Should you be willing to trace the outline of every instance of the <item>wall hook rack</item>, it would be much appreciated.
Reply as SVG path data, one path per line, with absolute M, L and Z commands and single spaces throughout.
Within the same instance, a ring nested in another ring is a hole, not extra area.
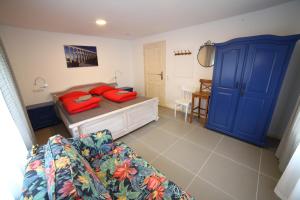
M 178 51 L 173 51 L 174 55 L 177 56 L 186 55 L 190 55 L 193 53 L 189 50 L 176 50 Z

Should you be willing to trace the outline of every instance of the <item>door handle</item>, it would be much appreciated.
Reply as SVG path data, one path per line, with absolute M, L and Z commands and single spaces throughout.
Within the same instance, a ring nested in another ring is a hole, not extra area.
M 151 74 L 154 75 L 158 75 L 162 78 L 160 79 L 163 80 L 163 70 L 161 73 L 157 74 Z
M 235 85 L 236 88 L 239 88 L 239 82 L 237 81 Z
M 244 95 L 245 91 L 246 84 L 244 83 L 242 83 L 240 94 L 242 97 Z

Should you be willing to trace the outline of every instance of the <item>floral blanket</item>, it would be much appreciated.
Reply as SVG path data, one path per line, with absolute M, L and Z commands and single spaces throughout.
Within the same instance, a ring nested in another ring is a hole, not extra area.
M 122 142 L 113 142 L 110 132 L 107 129 L 93 134 L 81 136 L 81 138 L 68 140 L 59 135 L 51 137 L 46 145 L 42 146 L 36 155 L 32 157 L 27 166 L 24 182 L 24 187 L 21 199 L 108 199 L 106 200 L 115 199 L 121 200 L 132 199 L 145 199 L 152 200 L 171 199 L 186 200 L 194 198 L 190 196 L 146 161 L 137 155 L 132 149 Z

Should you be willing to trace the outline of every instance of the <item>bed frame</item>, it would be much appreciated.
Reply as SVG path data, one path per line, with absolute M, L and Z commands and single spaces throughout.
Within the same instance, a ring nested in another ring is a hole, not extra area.
M 75 123 L 71 123 L 67 118 L 65 113 L 58 107 L 56 107 L 58 114 L 73 137 L 78 137 L 82 134 L 87 134 L 99 131 L 99 130 L 108 129 L 112 132 L 113 139 L 116 139 L 137 129 L 145 125 L 150 122 L 158 119 L 158 98 L 152 98 L 145 101 L 141 102 L 122 108 L 94 117 L 83 120 Z M 53 99 L 56 103 L 58 101 L 58 97 L 68 92 L 76 90 L 87 91 L 92 88 L 100 85 L 105 83 L 92 83 L 94 84 L 82 85 L 73 87 L 63 91 L 52 93 Z

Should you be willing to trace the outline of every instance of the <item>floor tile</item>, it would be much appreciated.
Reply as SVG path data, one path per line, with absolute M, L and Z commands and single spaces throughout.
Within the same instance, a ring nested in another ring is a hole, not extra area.
M 219 144 L 215 151 L 216 152 L 226 156 L 236 161 L 244 164 L 254 169 L 258 170 L 259 166 L 260 156 L 260 148 L 259 148 L 255 146 L 235 139 L 225 136 L 221 142 Z
M 210 153 L 210 151 L 206 150 L 203 148 L 199 147 L 199 146 L 188 141 L 182 140 L 178 142 L 165 152 L 163 155 L 164 156 L 174 161 L 179 164 L 180 164 L 189 170 L 195 173 L 197 173 L 208 157 Z
M 278 159 L 276 158 L 274 153 L 270 151 L 263 149 L 265 150 L 262 150 L 261 170 L 261 173 L 268 175 L 275 178 L 275 179 L 279 179 L 281 175 L 281 172 L 279 170 L 278 165 L 279 167 Z
M 158 109 L 159 116 L 165 116 L 163 117 L 173 118 L 174 116 L 174 110 L 171 109 L 166 107 L 159 106 L 159 111 Z
M 204 128 L 202 127 L 198 127 L 194 129 L 189 133 L 185 136 L 185 139 L 200 145 L 208 149 L 212 149 L 215 147 L 222 137 L 222 135 Z
M 225 193 L 209 184 L 198 177 L 193 181 L 193 183 L 187 188 L 187 192 L 191 194 L 195 199 L 204 200 L 231 200 L 235 199 Z
M 243 166 L 239 165 L 234 162 L 230 160 L 217 155 L 213 153 L 207 163 L 203 168 L 199 175 L 200 177 L 209 182 L 238 199 L 248 200 L 252 200 L 256 198 L 256 191 L 257 185 L 258 173 Z
M 127 145 L 130 147 L 136 152 L 136 154 L 144 158 L 147 162 L 151 163 L 152 160 L 158 156 L 158 152 L 156 152 L 152 149 L 151 149 L 144 144 L 139 141 L 136 140 Z
M 148 132 L 154 129 L 156 127 L 150 124 L 152 123 L 148 124 L 140 128 L 129 133 L 129 135 L 133 137 L 134 139 L 138 139 L 142 137 L 148 133 L 146 132 Z
M 47 143 L 49 137 L 53 136 L 57 134 L 59 134 L 66 138 L 70 138 L 71 136 L 71 135 L 68 131 L 64 125 L 65 124 L 60 123 L 60 124 L 53 126 L 40 129 L 36 131 L 35 130 L 35 135 L 37 143 L 37 144 L 42 145 Z
M 174 143 L 178 138 L 161 129 L 157 128 L 153 128 L 141 137 L 138 139 L 153 149 L 157 152 L 159 152 L 159 153 L 167 149 L 170 145 L 174 144 Z
M 168 179 L 174 182 L 179 186 L 182 188 L 186 188 L 187 186 L 191 181 L 194 176 L 192 173 L 177 165 L 173 162 L 161 156 L 160 156 L 152 162 L 152 165 L 165 175 L 166 175 Z
M 169 119 L 178 121 L 182 122 L 189 123 L 189 112 L 187 116 L 187 121 L 185 121 L 185 112 L 182 111 L 178 109 L 176 114 L 176 118 L 174 114 L 174 109 L 172 109 L 164 107 L 160 107 L 159 111 L 159 115 L 161 118 L 161 116 Z
M 279 200 L 279 199 L 275 193 L 274 194 L 274 189 L 277 183 L 275 180 L 270 178 L 263 175 L 260 175 L 259 181 L 258 192 L 258 196 L 257 200 Z
M 53 136 L 54 135 L 51 130 L 50 128 L 43 128 L 45 129 L 41 129 L 37 131 L 35 131 L 35 135 L 37 143 L 37 144 L 42 145 L 47 143 L 49 137 Z
M 189 112 L 187 116 L 187 121 L 185 121 L 185 112 L 184 112 L 177 110 L 176 117 L 173 115 L 175 121 L 176 120 L 183 122 L 189 123 Z
M 160 126 L 164 124 L 165 123 L 170 120 L 169 118 L 162 116 L 161 115 L 157 121 L 150 122 L 152 123 L 149 124 L 156 126 Z
M 195 126 L 188 123 L 180 122 L 175 120 L 171 120 L 160 126 L 160 127 L 166 130 L 170 133 L 179 137 L 184 137 L 184 136 L 195 128 Z
M 176 118 L 175 119 L 174 113 L 174 109 L 171 109 L 173 113 L 173 119 L 183 122 L 185 122 L 185 111 L 178 109 L 176 114 Z M 203 128 L 203 125 L 205 121 L 206 120 L 201 120 L 204 118 L 199 119 L 197 116 L 193 116 L 192 124 L 195 125 L 193 124 L 198 124 L 200 121 Z M 187 119 L 186 123 L 189 123 L 190 116 L 190 112 L 189 114 L 188 112 Z M 171 119 L 171 116 L 170 117 Z
M 116 141 L 121 141 L 127 144 L 128 145 L 132 144 L 136 139 L 132 136 L 130 134 L 126 134 L 128 135 L 122 136 L 122 137 L 117 139 Z

